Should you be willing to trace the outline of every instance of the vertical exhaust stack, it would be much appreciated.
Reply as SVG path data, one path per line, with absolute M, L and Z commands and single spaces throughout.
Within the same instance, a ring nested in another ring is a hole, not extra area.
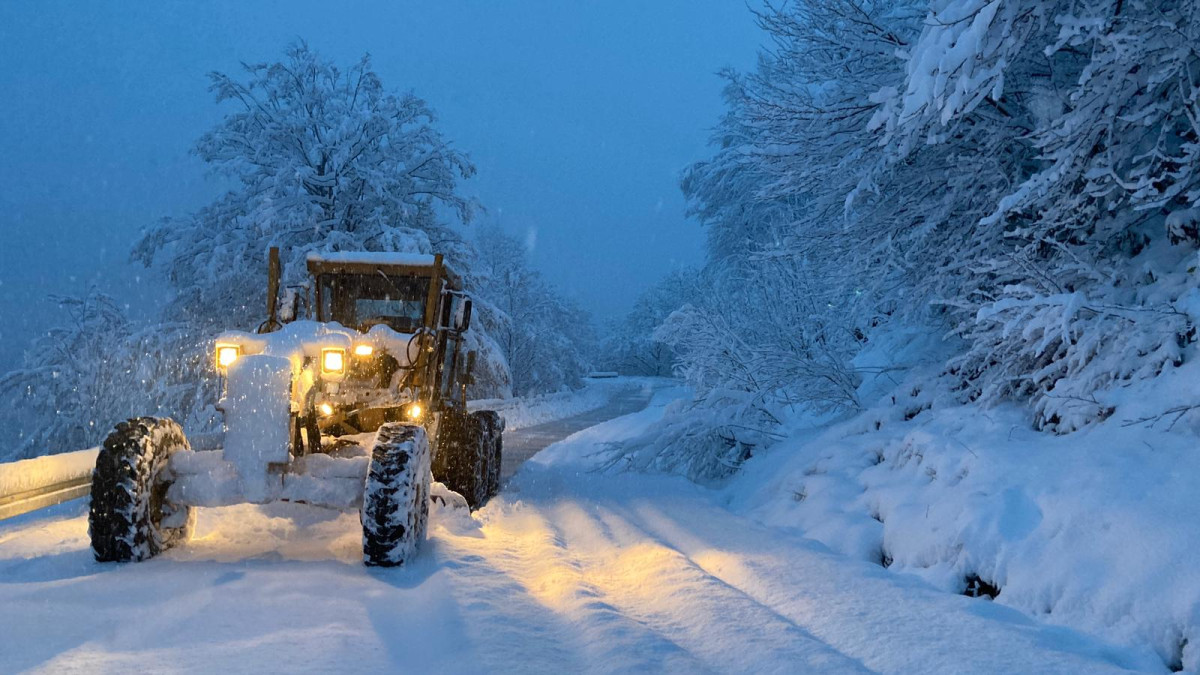
M 268 263 L 267 315 L 266 320 L 258 328 L 258 333 L 268 333 L 276 331 L 283 327 L 277 318 L 277 310 L 281 271 L 279 248 L 274 246 L 269 248 Z

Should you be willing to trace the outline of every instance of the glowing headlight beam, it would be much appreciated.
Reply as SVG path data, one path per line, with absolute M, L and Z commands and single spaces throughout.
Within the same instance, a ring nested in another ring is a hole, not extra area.
M 359 344 L 354 347 L 354 354 L 357 356 L 364 357 L 371 356 L 374 350 L 373 346 L 366 344 Z
M 423 413 L 423 410 L 420 404 L 415 404 L 415 403 L 407 407 L 406 414 L 410 420 L 416 420 L 420 419 Z
M 345 350 L 340 348 L 329 348 L 322 350 L 322 356 L 321 361 L 323 373 L 332 374 L 342 374 L 345 369 Z
M 241 356 L 241 349 L 240 345 L 224 344 L 216 344 L 216 363 L 219 369 L 223 369 L 227 368 Z

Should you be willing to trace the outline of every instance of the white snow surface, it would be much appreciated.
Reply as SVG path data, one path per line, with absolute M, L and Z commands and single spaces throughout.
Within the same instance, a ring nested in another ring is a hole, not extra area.
M 316 262 L 347 263 L 361 263 L 383 265 L 425 266 L 432 266 L 435 262 L 435 256 L 426 254 L 387 252 L 309 252 L 306 260 Z
M 86 476 L 90 476 L 95 465 L 99 449 L 94 448 L 85 450 L 44 456 L 7 463 L 0 463 L 0 497 L 7 496 Z
M 272 483 L 279 483 L 280 477 L 267 471 L 270 463 L 286 463 L 289 458 L 290 430 L 289 424 L 291 392 L 292 362 L 284 357 L 259 354 L 242 357 L 229 366 L 224 401 L 226 425 L 223 454 L 237 469 L 243 488 L 242 492 L 248 501 L 263 502 L 272 491 Z
M 496 411 L 505 421 L 505 429 L 510 431 L 522 429 L 570 417 L 603 407 L 620 391 L 654 385 L 655 378 L 624 377 L 612 379 L 586 379 L 583 388 L 525 397 L 502 399 L 480 399 L 471 401 L 467 404 L 471 411 L 486 410 Z
M 798 425 L 783 442 L 747 464 L 743 473 L 724 487 L 731 509 L 765 525 L 803 534 L 846 556 L 875 563 L 887 558 L 892 572 L 914 576 L 948 593 L 962 592 L 967 576 L 976 575 L 1001 589 L 993 604 L 1020 611 L 1027 619 L 1084 630 L 1134 650 L 1153 650 L 1160 664 L 1197 673 L 1200 661 L 1200 570 L 1192 563 L 1200 549 L 1200 503 L 1194 496 L 1200 473 L 1195 458 L 1200 409 L 1189 409 L 1200 373 L 1199 363 L 1189 364 L 1106 394 L 1105 402 L 1117 405 L 1115 416 L 1093 427 L 1060 437 L 1032 430 L 1027 410 L 1014 407 L 932 406 L 928 394 L 912 389 L 843 423 L 806 429 Z
M 496 499 L 472 516 L 448 502 L 431 508 L 429 538 L 411 565 L 395 570 L 362 567 L 358 514 L 292 504 L 201 509 L 193 540 L 149 562 L 125 565 L 95 563 L 87 546 L 85 506 L 78 502 L 0 524 L 0 671 L 171 671 L 562 672 L 989 672 L 1090 673 L 1164 669 L 1150 650 L 1118 647 L 1072 629 L 1048 625 L 1004 604 L 957 596 L 922 578 L 839 553 L 791 528 L 776 528 L 726 507 L 734 493 L 704 488 L 672 475 L 601 475 L 587 470 L 602 447 L 642 434 L 671 399 L 685 394 L 679 389 L 660 391 L 648 409 L 580 432 L 528 461 Z

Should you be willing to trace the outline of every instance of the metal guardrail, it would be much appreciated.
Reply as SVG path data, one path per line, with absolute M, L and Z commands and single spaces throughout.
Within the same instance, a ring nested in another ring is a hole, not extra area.
M 0 520 L 6 519 L 86 496 L 90 493 L 92 471 L 96 461 L 97 449 L 92 449 L 0 464 Z
M 61 482 L 37 489 L 0 497 L 0 520 L 6 519 L 82 497 L 87 496 L 91 488 L 91 476 Z

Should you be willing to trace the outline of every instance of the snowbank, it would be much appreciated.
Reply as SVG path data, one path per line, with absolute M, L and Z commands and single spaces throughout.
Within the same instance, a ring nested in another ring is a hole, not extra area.
M 1106 422 L 1072 435 L 1054 436 L 1030 429 L 1028 410 L 934 405 L 916 389 L 846 422 L 819 429 L 794 428 L 789 439 L 747 464 L 744 472 L 726 487 L 732 507 L 770 525 L 793 528 L 839 552 L 921 577 L 948 592 L 959 593 L 976 578 L 1000 591 L 994 600 L 1043 620 L 1089 631 L 1128 646 L 1151 646 L 1169 668 L 1198 669 L 1200 658 L 1200 569 L 1191 563 L 1200 551 L 1200 501 L 1193 495 L 1200 478 L 1194 409 L 1150 420 L 1159 413 L 1191 403 L 1200 368 L 1192 364 L 1115 393 L 1118 412 Z

